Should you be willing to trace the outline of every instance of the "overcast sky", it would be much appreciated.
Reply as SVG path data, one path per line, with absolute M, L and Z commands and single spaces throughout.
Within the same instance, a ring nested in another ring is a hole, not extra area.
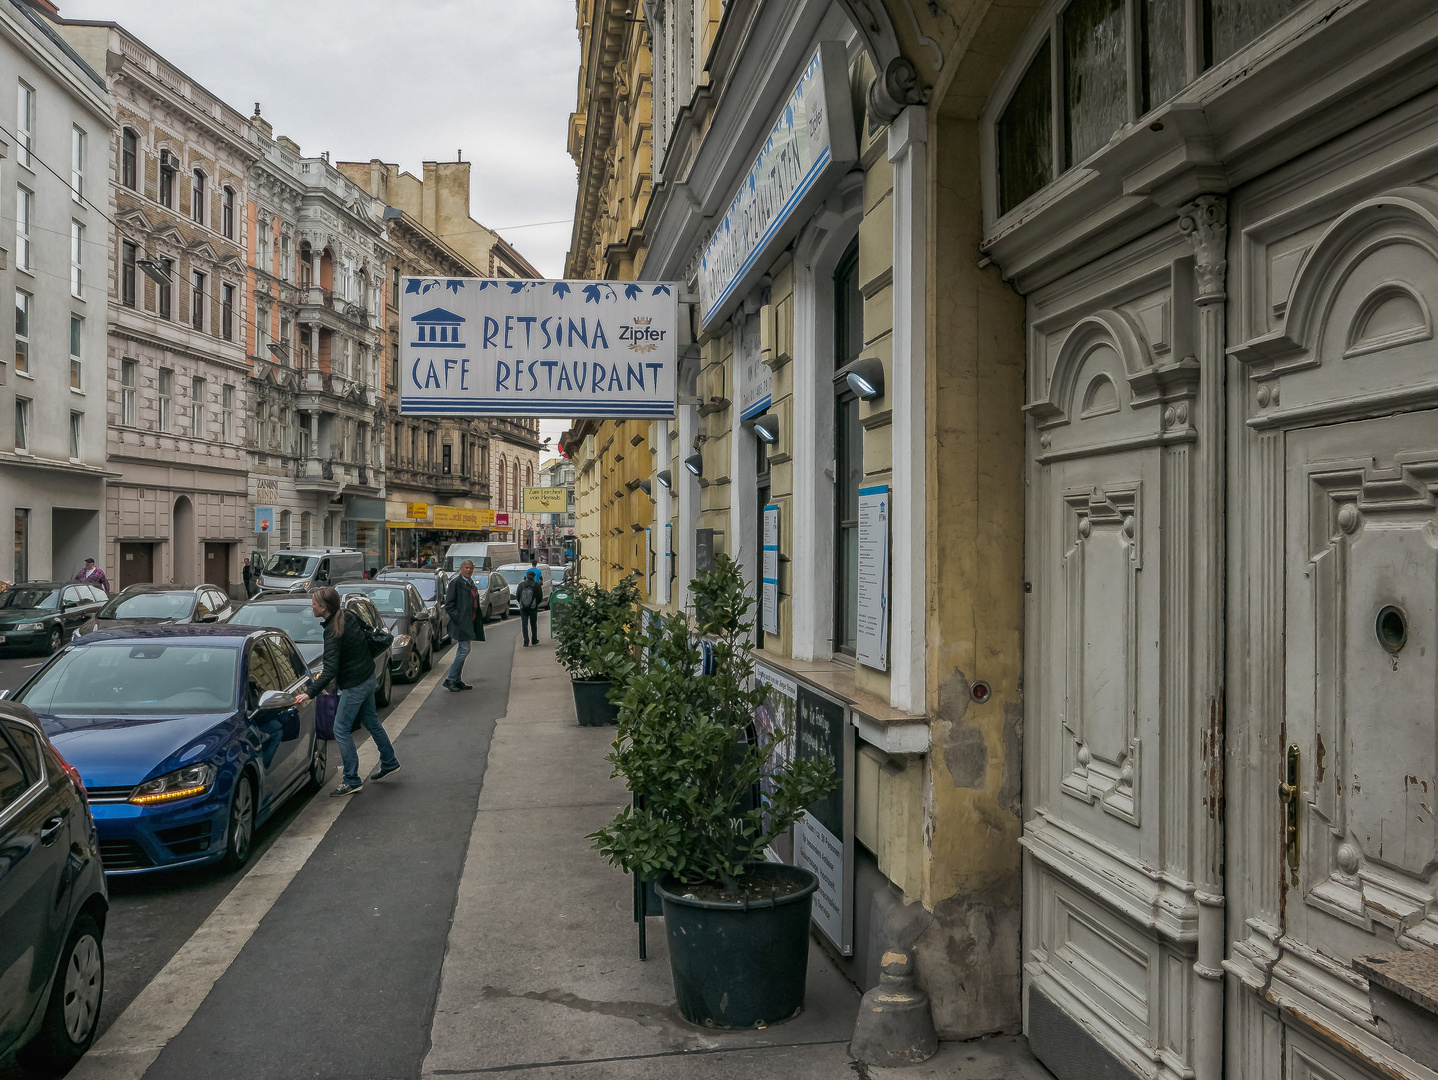
M 57 0 L 62 17 L 116 21 L 188 75 L 248 117 L 257 100 L 276 133 L 291 136 L 308 156 L 330 151 L 332 160 L 384 159 L 420 176 L 424 160 L 454 160 L 459 150 L 472 163 L 471 216 L 499 232 L 547 277 L 562 277 L 576 192 L 576 168 L 566 149 L 568 118 L 575 104 L 579 52 L 575 0 L 248 0 L 241 4 L 194 2 L 178 6 L 171 0 Z M 546 420 L 541 434 L 555 438 L 567 424 Z

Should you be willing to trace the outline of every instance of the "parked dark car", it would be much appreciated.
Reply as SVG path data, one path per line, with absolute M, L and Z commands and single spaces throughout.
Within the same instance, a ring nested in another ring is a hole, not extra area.
M 480 606 L 483 619 L 486 623 L 497 615 L 503 619 L 508 619 L 510 612 L 512 591 L 506 579 L 497 571 L 487 573 L 476 571 L 474 579 L 477 588 L 481 591 Z
M 387 566 L 379 572 L 374 580 L 381 581 L 405 581 L 414 586 L 432 615 L 435 643 L 440 646 L 446 645 L 452 640 L 447 610 L 444 605 L 445 590 L 452 575 L 439 570 L 426 570 Z
M 126 588 L 112 597 L 96 615 L 94 630 L 127 625 L 191 625 L 224 621 L 232 611 L 233 602 L 223 590 L 209 584 L 193 587 L 150 584 L 137 584 Z
M 80 771 L 94 815 L 105 872 L 129 874 L 200 863 L 221 862 L 233 870 L 249 860 L 256 828 L 296 790 L 324 783 L 327 745 L 315 735 L 315 702 L 295 703 L 309 673 L 293 641 L 278 631 L 244 626 L 125 626 L 91 634 L 63 648 L 12 696 L 35 711 L 55 747 Z
M 108 903 L 100 856 L 100 844 L 78 772 L 51 746 L 34 714 L 23 705 L 0 701 L 0 928 L 0 1060 L 16 1050 L 22 1063 L 43 1076 L 64 1073 L 88 1049 L 94 1037 L 104 989 L 103 939 Z
M 27 582 L 14 585 L 0 593 L 0 646 L 21 648 L 42 653 L 54 653 L 77 632 L 85 633 L 93 628 L 94 619 L 108 599 L 102 588 L 77 582 Z
M 388 630 L 394 635 L 391 651 L 391 672 L 394 678 L 411 683 L 416 681 L 432 667 L 433 653 L 436 647 L 433 615 L 422 599 L 414 585 L 406 582 L 366 580 L 341 582 L 335 587 L 342 596 L 364 596 L 374 605 Z
M 269 627 L 284 631 L 296 645 L 310 671 L 316 673 L 322 668 L 323 649 L 323 625 L 313 613 L 308 595 L 278 594 L 262 595 L 234 609 L 228 620 L 231 625 Z M 391 651 L 387 650 L 375 657 L 376 688 L 374 697 L 377 708 L 388 707 L 392 696 Z M 346 613 L 354 613 L 369 629 L 383 625 L 383 621 L 372 603 L 366 597 L 355 595 L 343 599 Z M 332 684 L 323 693 L 336 694 L 336 686 Z

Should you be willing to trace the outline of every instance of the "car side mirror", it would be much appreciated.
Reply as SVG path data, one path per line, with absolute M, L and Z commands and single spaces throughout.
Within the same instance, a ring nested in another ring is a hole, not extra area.
M 8 700 L 12 693 L 12 689 L 9 688 L 0 690 L 0 700 Z
M 210 612 L 199 615 L 199 622 L 204 623 L 217 623 L 219 620 L 219 615 L 216 613 Z
M 288 691 L 271 690 L 263 693 L 260 698 L 257 707 L 258 712 L 271 712 L 294 708 L 297 704 L 296 696 Z

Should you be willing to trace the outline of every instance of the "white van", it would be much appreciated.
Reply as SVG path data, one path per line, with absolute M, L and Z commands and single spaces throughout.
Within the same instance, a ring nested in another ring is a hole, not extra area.
M 450 545 L 446 552 L 442 569 L 447 572 L 457 573 L 462 562 L 466 560 L 473 561 L 477 571 L 492 571 L 505 564 L 519 562 L 519 553 L 518 546 L 512 543 L 481 543 L 457 542 Z
M 339 547 L 308 547 L 282 550 L 273 554 L 262 570 L 259 583 L 262 589 L 279 591 L 304 592 L 321 585 L 332 585 L 337 581 L 364 575 L 364 553 L 359 550 Z

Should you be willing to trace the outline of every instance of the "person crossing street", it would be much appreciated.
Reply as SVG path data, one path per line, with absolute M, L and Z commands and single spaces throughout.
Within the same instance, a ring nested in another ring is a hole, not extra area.
M 535 570 L 529 570 L 517 589 L 516 599 L 519 609 L 524 646 L 538 645 L 537 615 L 542 598 L 542 589 Z
M 464 663 L 475 640 L 485 641 L 484 618 L 480 611 L 480 598 L 478 589 L 473 580 L 474 563 L 468 559 L 461 563 L 460 572 L 450 583 L 445 593 L 445 606 L 449 616 L 451 636 L 456 644 L 455 655 L 443 684 L 446 689 L 455 692 L 473 688 L 462 679 Z
M 349 795 L 361 790 L 363 783 L 358 772 L 359 763 L 352 732 L 356 716 L 367 730 L 380 754 L 379 763 L 368 778 L 377 781 L 401 768 L 388 736 L 379 720 L 374 700 L 376 677 L 368 635 L 358 618 L 346 618 L 340 596 L 334 588 L 322 585 L 311 593 L 312 613 L 322 621 L 324 643 L 323 666 L 319 675 L 308 680 L 304 692 L 296 696 L 296 702 L 301 705 L 321 692 L 333 680 L 339 689 L 339 700 L 334 721 L 333 737 L 340 750 L 343 766 L 341 784 L 329 794 L 336 797 Z

